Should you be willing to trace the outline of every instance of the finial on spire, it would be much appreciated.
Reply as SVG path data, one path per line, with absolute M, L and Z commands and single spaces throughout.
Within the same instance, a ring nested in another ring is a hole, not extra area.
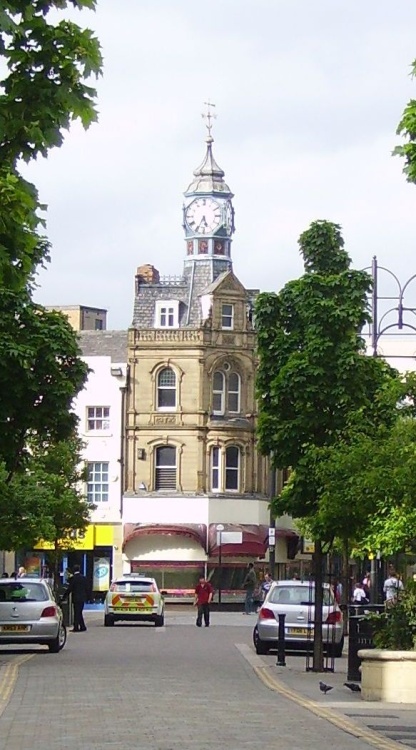
M 202 118 L 207 121 L 206 127 L 208 131 L 208 138 L 210 139 L 212 138 L 211 134 L 212 126 L 213 128 L 212 119 L 216 119 L 217 115 L 211 111 L 211 108 L 217 106 L 211 102 L 209 98 L 208 101 L 203 103 L 207 106 L 207 112 L 202 114 Z

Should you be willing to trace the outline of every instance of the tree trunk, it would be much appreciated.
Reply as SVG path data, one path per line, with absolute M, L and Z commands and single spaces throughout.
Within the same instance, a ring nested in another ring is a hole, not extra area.
M 321 542 L 315 540 L 315 550 L 313 558 L 313 562 L 315 587 L 314 629 L 314 636 L 313 661 L 312 672 L 323 672 L 323 652 L 322 629 L 323 590 L 323 559 L 322 546 Z

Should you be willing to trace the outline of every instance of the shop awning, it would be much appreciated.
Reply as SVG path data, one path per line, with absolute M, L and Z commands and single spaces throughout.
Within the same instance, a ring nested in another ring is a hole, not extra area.
M 195 540 L 205 551 L 206 547 L 206 542 L 207 528 L 205 524 L 189 524 L 185 525 L 161 524 L 125 524 L 124 529 L 123 552 L 126 544 L 137 537 L 150 535 L 169 536 L 184 536 Z
M 265 525 L 229 524 L 223 524 L 224 528 L 224 532 L 242 532 L 242 542 L 238 544 L 230 544 L 226 543 L 221 545 L 221 554 L 226 557 L 239 556 L 264 557 L 268 548 L 269 544 L 268 538 L 269 534 L 269 527 Z M 217 531 L 217 524 L 210 524 L 209 529 L 209 553 L 211 557 L 218 556 Z M 298 536 L 295 532 L 289 529 L 280 528 L 276 528 L 276 538 L 293 538 Z

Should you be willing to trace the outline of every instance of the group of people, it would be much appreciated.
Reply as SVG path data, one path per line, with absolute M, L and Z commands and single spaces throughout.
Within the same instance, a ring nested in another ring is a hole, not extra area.
M 12 572 L 9 577 L 8 572 L 4 571 L 3 572 L 1 576 L 3 578 L 9 578 L 16 579 L 24 577 L 28 574 L 24 566 L 20 566 L 17 571 Z
M 248 615 L 256 611 L 264 600 L 274 580 L 267 570 L 263 579 L 258 581 L 255 569 L 253 563 L 249 563 L 247 572 L 243 582 L 243 587 L 246 591 L 243 614 Z M 205 627 L 209 627 L 210 623 L 210 607 L 214 594 L 214 590 L 210 582 L 202 575 L 195 589 L 194 600 L 194 605 L 197 609 L 196 627 L 202 627 L 203 620 Z
M 403 582 L 393 567 L 390 566 L 388 576 L 385 580 L 383 586 L 383 591 L 385 603 L 386 606 L 391 606 L 396 602 L 400 591 L 404 589 Z M 357 581 L 354 586 L 352 596 L 352 601 L 354 604 L 361 605 L 369 604 L 371 600 L 371 588 L 372 584 L 370 571 L 368 571 L 362 581 Z

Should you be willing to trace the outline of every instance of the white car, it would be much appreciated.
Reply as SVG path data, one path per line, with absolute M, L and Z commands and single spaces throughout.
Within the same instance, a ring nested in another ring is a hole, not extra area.
M 298 648 L 310 648 L 314 638 L 315 586 L 313 582 L 296 580 L 284 580 L 273 583 L 258 613 L 258 619 L 252 635 L 257 654 L 267 654 L 269 650 L 277 648 L 279 622 L 278 615 L 285 614 L 285 645 L 287 649 Z M 323 589 L 322 634 L 324 650 L 336 657 L 341 657 L 344 643 L 343 626 L 343 615 L 334 597 L 332 589 L 328 584 L 324 582 Z
M 133 574 L 120 577 L 113 581 L 105 598 L 104 615 L 104 623 L 106 627 L 113 626 L 116 621 L 150 621 L 157 627 L 162 627 L 164 623 L 164 598 L 158 587 L 156 580 L 152 578 Z

